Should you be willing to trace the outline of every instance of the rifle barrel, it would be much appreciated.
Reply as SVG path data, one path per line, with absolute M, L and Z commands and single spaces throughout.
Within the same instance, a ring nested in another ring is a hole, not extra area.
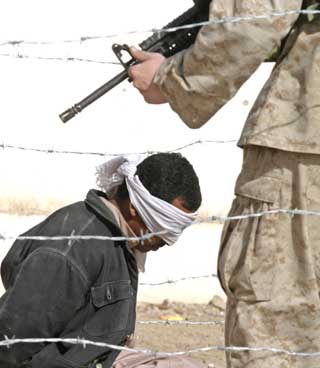
M 127 78 L 128 78 L 128 74 L 126 70 L 123 71 L 106 83 L 101 86 L 86 97 L 78 103 L 75 104 L 70 108 L 66 110 L 59 115 L 60 119 L 65 123 L 71 119 L 89 105 L 94 102 L 110 90 L 116 86 Z

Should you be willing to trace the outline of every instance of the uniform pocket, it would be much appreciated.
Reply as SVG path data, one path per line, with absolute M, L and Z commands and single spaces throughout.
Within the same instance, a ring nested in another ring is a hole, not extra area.
M 108 282 L 96 287 L 91 287 L 91 311 L 90 316 L 86 322 L 84 329 L 89 335 L 96 336 L 101 336 L 106 335 L 126 329 L 128 321 L 129 313 L 133 313 L 132 305 L 134 293 L 131 284 L 131 280 L 123 280 L 119 281 Z
M 226 223 L 222 234 L 218 265 L 219 275 L 222 286 L 228 296 L 239 300 L 252 301 L 264 301 L 271 300 L 274 275 L 276 248 L 276 227 L 279 215 L 278 213 L 266 214 L 252 217 L 248 215 L 262 213 L 279 208 L 280 194 L 281 184 L 279 180 L 269 177 L 262 177 L 246 182 L 238 182 L 235 191 L 236 197 L 233 203 L 229 216 L 235 216 L 244 215 L 244 218 L 237 220 L 232 220 Z

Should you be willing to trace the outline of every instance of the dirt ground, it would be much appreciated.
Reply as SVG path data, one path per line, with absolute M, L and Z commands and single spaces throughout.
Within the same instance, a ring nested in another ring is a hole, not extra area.
M 172 302 L 165 300 L 160 304 L 143 303 L 139 303 L 137 311 L 137 324 L 135 338 L 135 348 L 148 349 L 161 352 L 177 352 L 213 346 L 224 346 L 224 301 L 216 295 L 212 300 L 207 304 L 191 304 Z M 225 368 L 225 353 L 222 351 L 212 350 L 205 352 L 198 352 L 190 354 L 190 357 L 204 363 L 210 368 Z M 195 325 L 187 322 L 210 322 L 210 324 Z M 157 321 L 161 323 L 142 323 L 147 321 Z

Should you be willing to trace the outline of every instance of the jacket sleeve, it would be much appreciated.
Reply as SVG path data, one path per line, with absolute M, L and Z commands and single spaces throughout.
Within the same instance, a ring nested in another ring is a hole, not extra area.
M 0 317 L 0 335 L 10 338 L 51 338 L 57 336 L 69 320 L 84 302 L 87 288 L 86 280 L 76 266 L 62 254 L 56 251 L 47 249 L 48 250 L 38 250 L 31 254 L 25 261 L 16 277 L 14 284 L 5 293 L 1 298 Z M 0 366 L 17 366 L 43 348 L 45 344 L 35 343 L 19 343 L 8 348 L 0 346 Z
M 232 98 L 243 83 L 247 80 L 274 49 L 278 47 L 291 28 L 298 15 L 268 17 L 258 20 L 243 20 L 239 22 L 228 22 L 220 24 L 210 24 L 202 27 L 195 42 L 190 48 L 179 53 L 165 61 L 156 75 L 154 80 L 168 100 L 172 108 L 190 128 L 199 128 L 228 101 Z M 210 5 L 209 19 L 211 20 L 229 17 L 265 16 L 269 14 L 301 9 L 302 0 L 213 0 Z

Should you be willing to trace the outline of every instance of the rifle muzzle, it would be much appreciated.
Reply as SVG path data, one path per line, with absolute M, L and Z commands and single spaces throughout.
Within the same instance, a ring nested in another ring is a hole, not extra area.
M 60 119 L 65 123 L 74 117 L 74 116 L 82 111 L 82 108 L 80 104 L 76 104 L 70 108 L 66 110 L 62 113 L 59 115 Z

